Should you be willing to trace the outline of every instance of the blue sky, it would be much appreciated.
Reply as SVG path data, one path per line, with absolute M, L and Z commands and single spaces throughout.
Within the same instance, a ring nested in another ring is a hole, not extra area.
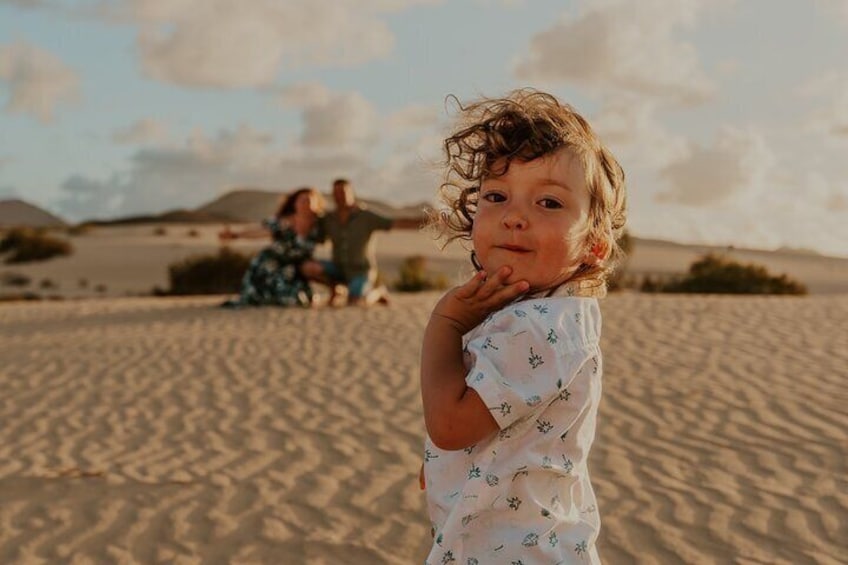
M 628 175 L 632 234 L 688 242 L 772 248 L 783 246 L 848 256 L 848 0 L 249 0 L 0 0 L 0 198 L 19 197 L 73 220 L 154 212 L 199 205 L 238 186 L 283 190 L 309 183 L 325 190 L 334 176 L 352 177 L 361 195 L 403 204 L 433 199 L 439 180 L 439 145 L 451 119 L 444 97 L 496 96 L 521 85 L 554 92 L 587 116 L 622 163 Z

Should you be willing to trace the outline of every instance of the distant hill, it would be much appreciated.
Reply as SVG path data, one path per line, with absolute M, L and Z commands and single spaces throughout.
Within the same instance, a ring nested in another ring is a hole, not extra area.
M 28 203 L 19 199 L 9 199 L 7 200 L 0 200 L 0 228 L 22 227 L 43 228 L 66 227 L 66 222 L 60 218 L 34 205 Z
M 228 192 L 212 201 L 196 209 L 195 213 L 206 214 L 221 218 L 228 218 L 232 221 L 245 222 L 257 222 L 272 215 L 276 211 L 281 199 L 288 193 L 255 189 L 239 189 Z M 419 216 L 425 208 L 429 208 L 429 204 L 423 202 L 419 204 L 397 207 L 375 200 L 360 197 L 360 202 L 375 212 L 393 218 Z M 332 210 L 334 206 L 332 195 L 324 194 L 327 210 Z
M 255 189 L 238 189 L 226 193 L 212 201 L 195 209 L 196 212 L 226 218 L 235 222 L 248 222 L 259 221 L 272 215 L 275 211 L 281 198 L 286 194 L 283 192 L 279 192 Z
M 180 209 L 157 214 L 150 214 L 101 220 L 97 219 L 88 220 L 83 224 L 100 226 L 117 225 L 130 225 L 156 223 L 239 223 L 258 222 L 274 214 L 282 198 L 286 196 L 287 192 L 258 189 L 235 189 L 224 194 L 212 201 L 191 210 Z M 390 218 L 419 217 L 423 211 L 431 206 L 425 202 L 419 204 L 397 207 L 375 200 L 363 198 L 358 200 L 369 209 Z M 324 194 L 327 211 L 335 208 L 331 194 Z
M 220 216 L 205 212 L 179 209 L 154 215 L 149 215 L 129 216 L 115 219 L 101 220 L 94 219 L 83 222 L 84 225 L 99 226 L 128 225 L 159 223 L 186 223 L 184 224 L 196 223 L 200 224 L 207 223 L 213 223 L 232 222 L 237 221 L 232 218 L 227 216 Z

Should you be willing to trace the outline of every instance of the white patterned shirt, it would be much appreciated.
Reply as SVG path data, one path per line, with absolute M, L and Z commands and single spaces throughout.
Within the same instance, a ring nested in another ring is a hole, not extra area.
M 597 300 L 592 297 L 558 296 L 523 300 L 501 309 L 463 337 L 467 384 L 476 390 L 496 420 L 501 431 L 464 450 L 447 451 L 437 448 L 427 436 L 425 444 L 425 474 L 428 508 L 434 531 L 434 543 L 425 564 L 485 565 L 502 563 L 508 565 L 600 563 L 595 545 L 600 523 L 587 466 L 588 453 L 595 434 L 596 415 L 601 394 L 602 361 L 599 347 L 601 316 Z

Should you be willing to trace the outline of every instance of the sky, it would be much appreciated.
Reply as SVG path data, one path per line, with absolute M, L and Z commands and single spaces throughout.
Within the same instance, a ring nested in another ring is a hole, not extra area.
M 848 257 L 848 0 L 0 0 L 0 198 L 21 198 L 74 222 L 197 207 L 236 187 L 285 190 L 309 184 L 328 192 L 333 177 L 350 177 L 359 195 L 401 205 L 434 200 L 441 177 L 441 143 L 457 114 L 447 98 L 497 97 L 517 87 L 532 87 L 552 93 L 584 114 L 625 168 L 628 183 L 629 231 L 636 236 L 695 243 L 771 249 L 785 247 Z

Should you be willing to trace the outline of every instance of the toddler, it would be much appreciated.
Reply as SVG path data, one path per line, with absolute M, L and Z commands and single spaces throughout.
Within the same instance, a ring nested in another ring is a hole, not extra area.
M 449 292 L 435 306 L 424 334 L 421 368 L 422 399 L 427 433 L 423 473 L 434 540 L 427 565 L 600 563 L 595 545 L 600 521 L 587 465 L 601 392 L 600 310 L 596 299 L 606 294 L 606 276 L 614 266 L 619 250 L 616 243 L 626 221 L 624 171 L 581 115 L 549 94 L 524 88 L 499 99 L 484 99 L 459 108 L 461 122 L 444 144 L 448 169 L 441 193 L 449 208 L 436 219 L 449 239 L 470 240 L 476 276 Z

